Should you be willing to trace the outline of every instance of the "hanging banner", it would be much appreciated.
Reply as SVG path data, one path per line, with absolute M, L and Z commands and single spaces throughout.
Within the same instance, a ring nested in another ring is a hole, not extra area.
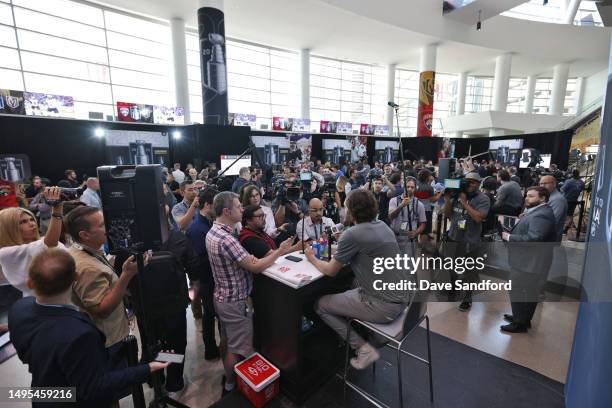
M 435 73 L 434 71 L 425 71 L 420 73 L 419 88 L 418 122 L 417 125 L 417 137 L 423 136 L 428 137 L 432 137 L 433 116 Z
M 369 136 L 373 136 L 375 127 L 374 125 L 366 124 L 362 124 L 364 123 L 360 124 L 360 129 L 359 134 L 362 135 Z
M 117 117 L 118 121 L 130 122 L 143 123 L 153 123 L 153 106 L 151 105 L 139 104 L 123 102 L 117 102 Z
M 609 349 L 612 341 L 612 179 L 610 175 L 612 171 L 612 78 L 609 73 L 603 108 L 603 116 L 597 161 L 597 170 L 592 182 L 590 219 L 582 280 L 583 297 L 579 311 L 575 329 L 573 346 L 565 389 L 565 400 L 567 408 L 598 407 L 608 407 L 612 398 L 612 388 L 609 381 L 612 376 L 612 354 Z
M 21 91 L 10 90 L 4 89 L 0 89 L 0 113 L 4 114 L 8 114 L 25 115 L 24 97 L 24 93 Z
M 153 122 L 156 124 L 174 125 L 175 124 L 179 125 L 183 125 L 185 121 L 184 108 L 179 107 L 153 106 Z
M 310 130 L 311 123 L 310 119 L 291 118 L 292 124 L 292 131 L 297 132 L 309 132 Z
M 234 126 L 248 126 L 255 130 L 256 126 L 256 115 L 252 114 L 229 113 L 230 120 L 230 124 Z
M 55 117 L 61 117 L 74 118 L 74 102 L 72 97 L 30 92 L 24 92 L 24 103 L 26 115 L 32 116 Z
M 272 122 L 272 128 L 273 130 L 282 131 L 291 131 L 293 127 L 293 120 L 292 118 L 280 117 L 274 116 Z
M 221 10 L 210 7 L 204 7 L 197 10 L 200 50 L 200 59 L 204 120 L 205 124 L 227 125 L 229 121 L 228 108 L 226 54 L 225 39 L 224 14 Z
M 389 134 L 389 129 L 388 125 L 374 125 L 374 136 L 388 136 Z

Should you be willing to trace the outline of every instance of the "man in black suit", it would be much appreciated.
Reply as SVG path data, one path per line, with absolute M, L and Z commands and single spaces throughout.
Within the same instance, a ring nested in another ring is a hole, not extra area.
M 555 217 L 552 209 L 548 203 L 549 194 L 547 188 L 534 186 L 527 189 L 527 194 L 525 200 L 525 209 L 518 222 L 510 232 L 502 232 L 502 239 L 508 243 L 508 256 L 511 273 L 512 288 L 510 292 L 512 315 L 503 315 L 510 323 L 501 327 L 502 331 L 511 333 L 526 332 L 531 325 L 531 321 L 537 306 L 540 290 L 544 284 L 552 261 L 553 244 L 556 240 Z
M 86 315 L 79 312 L 77 307 L 71 303 L 72 285 L 76 277 L 75 262 L 69 253 L 60 249 L 48 249 L 34 258 L 29 269 L 28 287 L 36 292 L 36 297 L 23 298 L 15 303 L 9 313 L 9 323 L 10 337 L 20 359 L 27 364 L 32 375 L 31 387 L 76 387 L 76 403 L 66 403 L 71 407 L 107 407 L 117 401 L 122 391 L 130 386 L 144 382 L 152 372 L 165 368 L 169 364 L 156 362 L 115 370 L 110 366 L 108 354 L 104 347 L 105 339 L 103 334 Z M 48 406 L 44 403 L 33 403 L 33 406 Z

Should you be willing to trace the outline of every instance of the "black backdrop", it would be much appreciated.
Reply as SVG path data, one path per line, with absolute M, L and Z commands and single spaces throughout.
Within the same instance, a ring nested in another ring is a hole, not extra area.
M 193 163 L 200 169 L 202 161 L 219 161 L 220 154 L 240 154 L 249 146 L 249 134 L 266 135 L 284 137 L 286 133 L 278 132 L 252 131 L 247 127 L 207 125 L 169 126 L 81 120 L 23 117 L 25 116 L 0 115 L 0 154 L 16 153 L 29 156 L 33 174 L 45 176 L 56 182 L 63 178 L 63 173 L 66 168 L 74 168 L 80 176 L 85 173 L 93 176 L 97 166 L 105 164 L 105 151 L 103 139 L 95 137 L 94 132 L 96 128 L 168 132 L 180 130 L 182 137 L 178 140 L 170 139 L 170 162 Z M 455 139 L 455 157 L 466 156 L 471 145 L 472 155 L 486 151 L 490 140 L 523 138 L 525 148 L 534 148 L 543 153 L 552 155 L 552 162 L 558 164 L 561 169 L 566 168 L 573 130 L 547 133 L 486 138 Z M 403 138 L 402 143 L 406 159 L 424 158 L 435 161 L 437 152 L 441 149 L 443 139 L 435 137 L 427 138 Z M 346 138 L 347 135 L 325 134 L 312 134 L 312 157 L 322 157 L 322 139 Z M 373 153 L 376 140 L 390 140 L 384 137 L 369 137 L 367 147 L 370 158 Z

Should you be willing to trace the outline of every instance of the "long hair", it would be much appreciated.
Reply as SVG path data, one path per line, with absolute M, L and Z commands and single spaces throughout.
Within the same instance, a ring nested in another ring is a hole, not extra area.
M 260 195 L 260 204 L 261 202 L 261 192 L 257 186 L 252 184 L 250 184 L 245 187 L 244 187 L 241 194 L 241 202 L 243 207 L 246 207 L 250 205 L 250 196 L 252 195 L 253 191 L 257 191 Z
M 35 220 L 37 219 L 32 212 L 26 209 L 17 207 L 0 210 L 0 248 L 24 244 L 24 242 L 20 230 L 20 221 L 22 214 L 26 214 L 30 216 Z M 38 230 L 36 234 L 36 239 L 40 238 Z
M 348 181 L 348 179 L 344 176 L 340 176 L 336 182 L 336 188 L 337 192 L 341 193 L 345 191 L 345 187 Z

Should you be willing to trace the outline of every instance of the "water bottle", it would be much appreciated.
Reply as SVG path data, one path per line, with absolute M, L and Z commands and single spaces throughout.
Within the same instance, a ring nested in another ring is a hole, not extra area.
M 320 239 L 319 242 L 321 250 L 320 249 L 322 259 L 327 259 L 329 255 L 329 251 L 327 235 L 323 234 Z
M 311 248 L 313 249 L 315 257 L 318 259 L 322 258 L 321 257 L 321 247 L 319 242 L 317 241 L 316 241 L 311 244 Z

